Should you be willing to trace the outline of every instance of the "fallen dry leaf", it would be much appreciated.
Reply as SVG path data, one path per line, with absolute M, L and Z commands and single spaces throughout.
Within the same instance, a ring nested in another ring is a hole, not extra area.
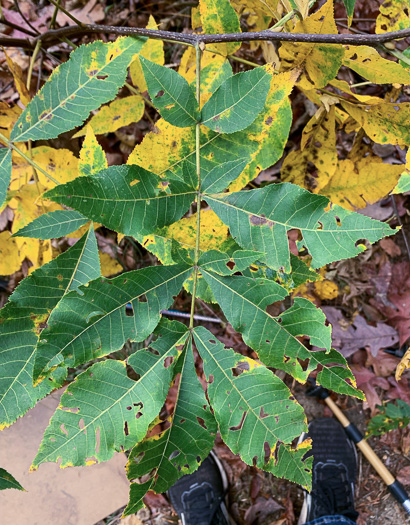
M 386 348 L 395 344 L 398 340 L 398 335 L 395 329 L 384 323 L 376 323 L 376 326 L 370 326 L 362 316 L 357 315 L 353 323 L 349 324 L 349 321 L 345 318 L 340 310 L 334 307 L 321 307 L 332 326 L 332 345 L 347 358 L 360 348 L 369 347 L 373 356 L 377 355 L 378 350 L 382 348 Z

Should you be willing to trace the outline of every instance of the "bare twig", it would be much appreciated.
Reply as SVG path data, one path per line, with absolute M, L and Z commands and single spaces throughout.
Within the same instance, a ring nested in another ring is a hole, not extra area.
M 142 28 L 107 26 L 103 25 L 85 24 L 81 27 L 76 25 L 53 30 L 49 30 L 34 38 L 26 38 L 0 37 L 0 45 L 29 48 L 34 48 L 38 39 L 42 41 L 42 47 L 46 44 L 50 46 L 64 38 L 98 33 L 134 36 L 141 36 L 194 46 L 198 43 L 210 44 L 215 43 L 261 41 L 282 41 L 306 43 L 317 43 L 363 45 L 376 46 L 383 43 L 410 37 L 410 28 L 396 31 L 379 34 L 315 34 L 274 32 L 267 30 L 255 32 L 220 34 L 188 34 Z

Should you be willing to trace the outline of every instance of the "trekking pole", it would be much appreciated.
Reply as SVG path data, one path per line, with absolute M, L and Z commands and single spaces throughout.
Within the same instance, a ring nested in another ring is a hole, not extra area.
M 342 425 L 349 438 L 353 441 L 385 483 L 390 492 L 406 511 L 410 516 L 410 498 L 403 486 L 389 471 L 364 438 L 364 437 L 357 427 L 352 423 L 349 420 L 331 398 L 329 392 L 321 386 L 313 382 L 313 386 L 308 390 L 307 395 L 317 397 L 324 400 L 327 405 Z

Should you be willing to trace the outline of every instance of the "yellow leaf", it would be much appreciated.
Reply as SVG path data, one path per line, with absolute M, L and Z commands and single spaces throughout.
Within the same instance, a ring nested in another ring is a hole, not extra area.
M 332 300 L 338 296 L 338 288 L 337 284 L 332 281 L 328 280 L 324 280 L 322 281 L 318 281 L 313 284 L 315 293 L 320 299 L 325 300 Z
M 285 42 L 280 48 L 279 53 L 281 60 L 281 70 L 284 71 L 298 67 L 304 67 L 304 73 L 298 84 L 302 88 L 308 90 L 314 88 L 322 88 L 331 80 L 335 78 L 338 71 L 342 63 L 344 51 L 343 46 L 332 44 L 300 43 Z M 292 31 L 293 33 L 328 34 L 337 34 L 337 28 L 334 20 L 333 7 L 333 0 L 328 0 L 319 10 L 302 21 L 298 21 Z
M 22 186 L 9 202 L 9 207 L 14 211 L 14 218 L 12 226 L 12 233 L 16 233 L 20 229 L 44 213 L 61 209 L 59 205 L 50 201 L 42 201 L 38 196 L 45 191 L 45 186 L 33 182 Z M 52 251 L 51 242 L 28 238 L 20 237 L 16 237 L 16 242 L 20 256 L 20 263 L 26 256 L 32 263 L 34 269 L 48 262 L 52 259 Z
M 203 32 L 210 34 L 237 33 L 241 32 L 238 16 L 228 0 L 199 0 L 199 8 L 201 17 Z M 212 44 L 207 48 L 217 51 L 225 56 L 235 53 L 241 46 L 241 42 L 229 42 L 231 43 Z
M 72 180 L 79 175 L 78 168 L 78 160 L 70 150 L 64 149 L 56 149 L 45 146 L 40 146 L 32 149 L 32 159 L 48 173 L 62 184 Z M 31 179 L 33 175 L 33 170 L 31 165 L 17 153 L 13 152 L 12 157 L 13 167 L 10 188 L 12 190 L 16 190 Z M 39 171 L 37 173 L 41 184 L 45 187 L 44 191 L 55 186 L 56 184 Z
M 91 176 L 108 167 L 107 160 L 104 152 L 97 140 L 90 125 L 86 125 L 86 136 L 80 152 L 80 160 L 78 166 L 80 175 Z
M 194 128 L 179 128 L 171 125 L 163 119 L 160 119 L 156 122 L 154 131 L 145 136 L 141 144 L 137 145 L 127 160 L 127 164 L 136 164 L 159 175 L 163 174 L 166 170 L 172 168 L 173 165 L 180 163 L 183 158 L 192 154 L 194 149 L 195 137 L 195 132 Z
M 18 119 L 22 112 L 22 109 L 16 105 L 14 106 L 10 106 L 4 102 L 0 102 L 0 132 L 9 139 L 11 131 Z M 0 139 L 0 143 L 5 144 L 1 141 Z
M 383 59 L 375 49 L 367 46 L 345 46 L 345 55 L 343 60 L 343 64 L 356 72 L 366 79 L 377 84 L 390 84 L 394 83 L 403 84 L 410 84 L 410 71 L 399 64 L 390 60 Z
M 305 127 L 302 134 L 301 151 L 291 151 L 284 160 L 281 171 L 281 180 L 285 182 L 290 182 L 298 185 L 316 193 L 326 186 L 336 171 L 337 163 L 335 124 L 335 108 L 333 104 L 328 112 L 322 106 L 310 120 Z
M 244 11 L 246 11 L 260 15 L 264 15 L 271 16 L 276 19 L 279 19 L 281 14 L 283 10 L 280 4 L 280 0 L 231 0 L 231 2 L 238 14 L 240 14 Z
M 360 95 L 353 92 L 347 82 L 341 80 L 335 79 L 331 81 L 330 80 L 329 84 L 338 89 L 344 93 L 348 94 L 354 97 L 358 100 L 363 103 L 370 104 L 376 104 L 383 103 L 383 99 L 377 97 L 365 95 Z
M 275 150 L 282 155 L 281 139 L 279 130 L 282 130 L 287 136 L 283 139 L 285 144 L 288 136 L 286 131 L 290 126 L 291 113 L 288 114 L 289 100 L 288 98 L 299 75 L 299 70 L 294 70 L 287 72 L 273 75 L 268 95 L 264 109 L 254 122 L 247 130 L 248 140 L 257 144 L 257 148 L 253 154 L 252 159 L 241 174 L 229 187 L 229 191 L 238 191 L 257 176 L 261 170 L 269 168 L 275 161 Z
M 165 60 L 164 56 L 163 41 L 150 38 L 144 43 L 140 55 L 159 65 L 164 65 Z M 145 92 L 147 88 L 144 76 L 138 56 L 130 65 L 130 73 L 133 84 L 138 88 L 140 92 Z M 158 30 L 158 26 L 153 16 L 149 15 L 149 21 L 146 27 L 150 29 Z
M 95 116 L 92 117 L 88 124 L 93 130 L 94 134 L 98 135 L 113 132 L 122 127 L 138 121 L 143 117 L 145 106 L 144 101 L 140 95 L 134 95 L 124 98 L 118 99 L 107 105 L 102 107 Z M 84 136 L 86 133 L 87 125 L 73 136 L 73 138 Z
M 402 166 L 383 163 L 382 158 L 372 155 L 355 160 L 349 159 L 341 160 L 334 175 L 326 186 L 320 190 L 320 194 L 327 196 L 332 202 L 350 210 L 354 210 L 363 208 L 368 204 L 373 204 L 388 194 L 395 186 L 402 171 Z
M 376 33 L 382 33 L 405 29 L 410 27 L 410 12 L 408 2 L 401 0 L 387 0 L 379 7 L 380 13 L 376 20 Z
M 24 258 L 21 255 L 15 238 L 11 238 L 11 233 L 8 231 L 4 231 L 0 233 L 0 275 L 10 275 L 20 269 L 21 263 Z
M 187 250 L 195 250 L 197 225 L 197 217 L 196 213 L 189 217 L 181 219 L 170 226 L 162 229 L 158 232 L 154 234 L 146 236 L 140 241 L 145 248 L 150 251 L 164 264 L 173 264 L 173 260 L 171 256 L 171 239 L 175 239 L 181 246 Z M 228 228 L 218 217 L 212 210 L 201 210 L 200 237 L 200 251 L 207 251 L 213 249 L 219 249 L 228 238 Z
M 13 76 L 16 87 L 19 94 L 21 102 L 26 106 L 30 101 L 31 99 L 25 84 L 21 67 L 10 58 L 3 47 L 3 52 L 4 52 L 9 69 Z
M 403 373 L 406 369 L 410 368 L 410 347 L 406 352 L 405 354 L 398 365 L 395 373 L 395 377 L 396 381 L 400 380 Z
M 343 107 L 364 130 L 372 141 L 382 144 L 390 144 L 402 146 L 410 145 L 410 128 L 409 124 L 410 118 L 410 103 L 392 103 L 382 102 L 378 104 L 353 104 L 347 101 L 341 101 Z
M 112 257 L 107 253 L 99 252 L 100 261 L 101 269 L 101 274 L 105 277 L 109 277 L 117 274 L 123 271 L 123 267 Z

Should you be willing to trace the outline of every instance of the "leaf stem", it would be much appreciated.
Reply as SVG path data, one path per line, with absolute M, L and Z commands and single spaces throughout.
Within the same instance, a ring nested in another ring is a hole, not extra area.
M 39 39 L 36 43 L 36 45 L 31 58 L 29 68 L 27 79 L 27 89 L 29 92 L 30 88 L 31 82 L 34 65 L 36 59 L 39 51 L 41 47 L 41 42 Z
M 7 147 L 14 150 L 15 151 L 23 158 L 33 167 L 40 172 L 57 185 L 61 184 L 55 179 L 28 156 L 10 141 L 1 133 L 0 134 L 0 140 L 5 143 Z
M 201 198 L 201 178 L 200 155 L 200 128 L 201 124 L 200 120 L 196 123 L 195 132 L 195 144 L 196 166 L 196 172 L 198 180 L 197 201 L 197 210 L 196 239 L 194 261 L 195 267 L 193 285 L 189 328 L 192 329 L 194 321 L 195 301 L 198 277 L 198 265 L 200 246 L 200 220 Z M 201 61 L 202 51 L 205 46 L 199 42 L 195 45 L 196 55 L 196 96 L 199 108 L 200 106 L 200 81 Z

